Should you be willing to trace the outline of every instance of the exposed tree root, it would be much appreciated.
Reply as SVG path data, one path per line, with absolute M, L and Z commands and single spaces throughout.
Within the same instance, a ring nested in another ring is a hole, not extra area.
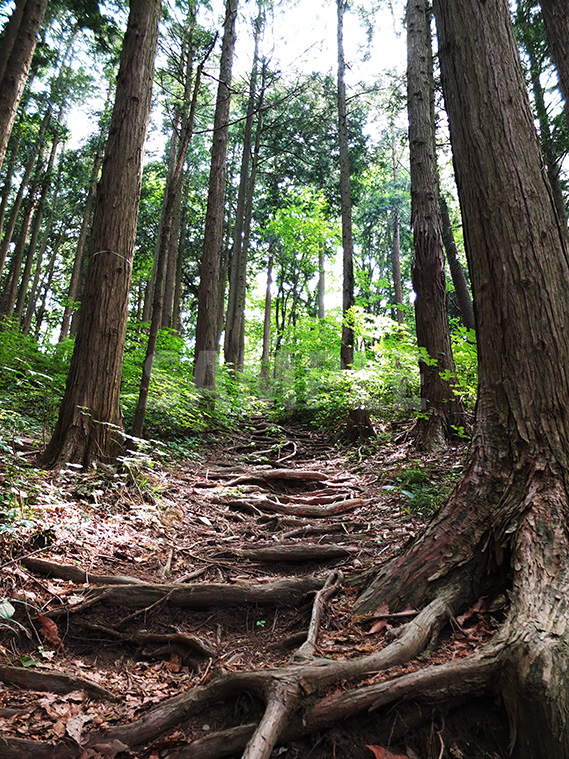
M 29 690 L 65 694 L 78 690 L 85 690 L 91 698 L 100 699 L 115 700 L 115 695 L 105 688 L 85 678 L 50 672 L 41 672 L 20 667 L 0 666 L 0 681 Z
M 370 503 L 369 499 L 363 499 L 357 498 L 341 500 L 337 500 L 330 504 L 323 505 L 309 504 L 285 504 L 273 499 L 260 497 L 245 499 L 238 499 L 234 497 L 215 498 L 212 502 L 240 508 L 245 506 L 252 507 L 260 511 L 266 511 L 291 516 L 299 516 L 315 518 L 325 518 L 345 513 Z
M 225 700 L 246 691 L 256 695 L 264 700 L 266 705 L 265 713 L 255 731 L 246 755 L 248 759 L 256 759 L 269 756 L 286 726 L 291 724 L 292 714 L 298 710 L 305 695 L 316 693 L 338 682 L 368 676 L 389 667 L 405 663 L 420 653 L 444 624 L 460 597 L 459 589 L 451 589 L 420 612 L 415 619 L 401 627 L 397 638 L 384 649 L 368 656 L 356 659 L 335 661 L 323 660 L 301 664 L 294 663 L 281 669 L 228 673 L 220 676 L 210 683 L 164 701 L 131 724 L 114 726 L 103 733 L 89 736 L 86 745 L 91 746 L 96 742 L 117 740 L 131 747 L 148 743 L 175 725 L 202 711 L 216 701 Z M 241 740 L 250 736 L 249 727 L 232 734 Z M 217 756 L 229 756 L 222 741 L 221 753 L 208 755 L 213 759 Z M 373 693 L 372 704 L 382 698 L 381 690 Z M 407 693 L 412 694 L 414 685 L 409 685 Z M 396 689 L 395 700 L 403 695 Z M 371 705 L 364 699 L 363 710 Z M 184 756 L 192 756 L 189 746 Z M 329 589 L 334 587 L 334 581 L 330 579 Z
M 63 565 L 45 560 L 28 557 L 21 558 L 21 564 L 30 570 L 49 577 L 56 577 L 74 582 L 80 584 L 111 585 L 144 585 L 144 581 L 137 578 L 128 576 L 106 575 L 100 575 L 87 572 L 73 565 Z
M 267 470 L 257 469 L 245 474 L 237 477 L 225 483 L 225 487 L 232 487 L 243 484 L 261 482 L 268 482 L 277 480 L 282 481 L 284 480 L 294 482 L 322 482 L 327 479 L 327 475 L 321 472 L 297 469 L 271 469 Z
M 125 634 L 115 629 L 98 624 L 83 624 L 86 629 L 100 632 L 116 640 L 141 646 L 155 646 L 150 653 L 154 656 L 158 656 L 164 653 L 170 653 L 175 650 L 180 650 L 183 658 L 185 652 L 189 652 L 203 658 L 210 658 L 216 656 L 216 651 L 210 646 L 208 642 L 195 636 L 178 633 L 165 634 L 145 633 Z
M 338 545 L 326 545 L 305 543 L 288 545 L 262 545 L 244 549 L 232 549 L 230 554 L 255 561 L 270 562 L 278 561 L 283 562 L 301 562 L 318 561 L 343 558 L 350 556 L 351 551 L 344 546 Z
M 74 606 L 65 606 L 55 609 L 46 615 L 52 617 L 74 614 L 98 603 L 127 608 L 147 609 L 151 606 L 162 603 L 183 608 L 200 609 L 221 606 L 293 604 L 308 594 L 321 588 L 325 581 L 323 578 L 309 577 L 297 579 L 289 578 L 265 584 L 237 584 L 229 585 L 212 583 L 189 586 L 178 584 L 167 585 L 157 584 L 147 584 L 132 586 L 101 586 L 88 592 L 85 602 Z

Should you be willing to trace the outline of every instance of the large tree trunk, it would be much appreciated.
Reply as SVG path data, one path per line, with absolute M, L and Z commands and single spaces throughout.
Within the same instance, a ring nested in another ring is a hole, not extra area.
M 77 335 L 64 397 L 54 433 L 41 459 L 42 464 L 52 467 L 72 462 L 88 467 L 95 459 L 110 460 L 122 450 L 123 440 L 119 399 L 133 255 L 141 185 L 143 152 L 150 108 L 160 9 L 160 0 L 131 0 L 129 19 L 123 43 L 115 100 L 97 198 L 88 266 Z
M 569 321 L 569 248 L 565 226 L 559 222 L 543 165 L 512 30 L 507 0 L 435 0 L 443 87 L 449 117 L 458 188 L 465 227 L 465 242 L 474 292 L 479 352 L 479 389 L 474 436 L 463 479 L 421 538 L 403 555 L 385 567 L 360 599 L 356 610 L 371 610 L 384 600 L 393 609 L 407 603 L 423 604 L 449 586 L 458 588 L 463 602 L 507 589 L 511 604 L 507 620 L 485 654 L 500 664 L 494 685 L 501 693 L 511 719 L 513 756 L 519 759 L 565 759 L 569 754 L 569 733 L 564 726 L 569 704 L 567 675 L 569 570 L 565 558 L 569 549 L 568 521 L 569 407 L 569 336 L 565 327 Z
M 540 0 L 542 12 L 549 49 L 558 74 L 559 84 L 565 103 L 565 113 L 569 127 L 569 8 L 566 0 Z
M 218 326 L 220 307 L 220 270 L 222 251 L 226 168 L 233 59 L 236 36 L 235 27 L 239 0 L 227 0 L 215 116 L 209 186 L 200 277 L 196 334 L 194 378 L 196 386 L 213 395 L 215 391 L 215 376 L 219 335 Z
M 338 129 L 340 164 L 340 183 L 341 205 L 343 260 L 343 293 L 342 308 L 344 319 L 342 333 L 340 357 L 341 369 L 348 369 L 353 367 L 354 357 L 354 331 L 349 321 L 349 313 L 354 303 L 353 239 L 352 228 L 352 210 L 347 120 L 345 76 L 345 64 L 343 34 L 343 23 L 345 7 L 345 0 L 337 0 L 337 50 L 338 56 L 337 93 L 338 107 Z
M 417 342 L 423 353 L 420 359 L 421 393 L 422 413 L 417 421 L 416 432 L 417 443 L 428 450 L 445 447 L 447 439 L 464 423 L 463 409 L 455 391 L 456 379 L 449 331 L 441 218 L 438 200 L 438 178 L 435 140 L 434 87 L 432 59 L 430 13 L 427 0 L 409 0 L 407 10 L 408 63 L 407 72 L 412 222 L 415 254 L 412 273 L 414 286 Z
M 0 167 L 1 169 L 18 106 L 28 74 L 48 0 L 17 0 L 11 16 L 2 36 L 0 47 Z

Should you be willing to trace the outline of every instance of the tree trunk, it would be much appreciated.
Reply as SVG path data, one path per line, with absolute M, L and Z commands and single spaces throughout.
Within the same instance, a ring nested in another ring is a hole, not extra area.
M 414 286 L 417 342 L 422 354 L 420 362 L 422 414 L 417 421 L 416 438 L 418 445 L 428 450 L 445 447 L 447 440 L 464 421 L 464 412 L 455 392 L 456 379 L 449 332 L 441 219 L 438 201 L 438 181 L 435 138 L 434 97 L 430 17 L 427 0 L 409 0 L 407 8 L 408 60 L 407 68 L 412 221 L 415 255 L 412 274 Z
M 345 6 L 345 0 L 337 0 L 337 43 L 338 65 L 337 83 L 338 97 L 338 129 L 340 164 L 340 181 L 343 259 L 343 298 L 342 305 L 344 320 L 342 329 L 341 352 L 341 369 L 348 369 L 353 367 L 354 357 L 354 332 L 349 321 L 349 313 L 354 303 L 353 239 L 352 230 L 352 210 L 347 121 L 345 77 L 345 65 L 343 35 L 343 21 Z
M 569 9 L 566 0 L 540 0 L 547 40 L 552 59 L 556 67 L 559 81 L 559 86 L 565 102 L 565 114 L 569 128 Z
M 417 542 L 383 569 L 357 603 L 357 611 L 372 610 L 385 600 L 392 611 L 408 603 L 423 604 L 446 588 L 456 588 L 463 605 L 480 596 L 506 591 L 511 603 L 506 621 L 484 653 L 501 667 L 493 686 L 502 696 L 510 718 L 514 759 L 565 759 L 569 754 L 569 733 L 564 726 L 569 704 L 567 675 L 569 574 L 567 570 L 569 502 L 569 383 L 566 368 L 569 364 L 569 299 L 569 242 L 553 203 L 525 87 L 506 0 L 435 0 L 443 88 L 446 102 L 476 310 L 479 359 L 479 388 L 474 437 L 462 481 Z
M 63 105 L 57 119 L 53 140 L 47 165 L 42 172 L 41 187 L 40 194 L 35 209 L 27 255 L 19 287 L 14 314 L 16 321 L 21 321 L 23 315 L 26 297 L 36 252 L 45 205 L 51 185 L 53 168 L 59 145 L 60 135 L 64 111 Z
M 475 330 L 475 323 L 474 312 L 469 290 L 464 271 L 459 258 L 458 248 L 455 241 L 447 203 L 444 195 L 440 193 L 439 198 L 441 214 L 442 228 L 442 237 L 454 287 L 462 322 L 465 328 L 471 330 Z
M 51 202 L 51 212 L 43 234 L 43 237 L 37 257 L 34 275 L 30 291 L 25 315 L 22 324 L 22 334 L 28 335 L 36 308 L 36 303 L 38 290 L 38 286 L 41 274 L 43 260 L 47 247 L 54 218 L 55 218 L 57 207 L 57 199 L 61 185 L 62 167 L 61 163 Z
M 40 29 L 47 5 L 47 0 L 17 0 L 14 9 L 2 36 L 0 44 L 0 169 L 3 162 L 8 142 L 20 100 L 28 74 Z
M 39 154 L 42 149 L 45 133 L 51 119 L 51 108 L 48 108 L 42 121 L 36 141 L 35 149 L 32 152 L 25 165 L 24 172 L 19 188 L 10 211 L 9 217 L 0 248 L 0 277 L 3 270 L 21 206 L 24 197 L 24 193 L 28 188 L 31 176 Z
M 124 449 L 119 399 L 132 264 L 141 184 L 143 152 L 150 108 L 159 19 L 161 7 L 159 0 L 131 0 L 128 24 L 122 47 L 116 94 L 97 198 L 88 266 L 77 335 L 64 397 L 54 433 L 40 461 L 45 466 L 58 466 L 71 461 L 89 467 L 94 460 L 111 460 Z
M 65 233 L 61 231 L 53 246 L 48 266 L 43 278 L 42 287 L 41 303 L 36 313 L 35 336 L 36 341 L 39 341 L 43 320 L 46 312 L 47 300 L 53 279 L 58 251 L 60 246 L 63 241 Z
M 30 232 L 32 224 L 32 217 L 37 207 L 37 202 L 36 193 L 38 189 L 38 185 L 35 181 L 29 189 L 29 194 L 26 200 L 20 224 L 19 236 L 15 246 L 13 255 L 11 260 L 2 298 L 0 305 L 0 314 L 9 319 L 12 317 L 17 295 L 19 281 L 23 263 L 26 245 L 30 236 Z
M 67 295 L 58 342 L 65 340 L 68 335 L 72 315 L 75 311 L 75 304 L 80 293 L 82 271 L 84 271 L 85 257 L 89 232 L 91 227 L 98 180 L 102 163 L 104 142 L 106 131 L 106 120 L 103 116 L 100 128 L 97 146 L 94 158 L 86 197 L 83 210 L 83 214 Z M 112 86 L 109 85 L 106 102 L 103 113 L 107 114 L 111 96 Z
M 213 396 L 215 392 L 215 372 L 217 363 L 220 278 L 220 267 L 222 251 L 226 166 L 233 59 L 236 35 L 235 26 L 239 0 L 227 0 L 215 115 L 208 197 L 200 277 L 196 333 L 194 379 L 195 385 Z
M 0 240 L 2 237 L 8 204 L 11 194 L 11 189 L 18 155 L 18 151 L 22 134 L 21 124 L 19 130 L 14 136 L 13 143 L 11 147 L 10 158 L 7 168 L 4 180 L 4 184 L 2 190 L 2 197 L 0 203 Z M 0 277 L 2 273 L 0 266 Z
M 392 274 L 394 287 L 396 318 L 399 325 L 404 325 L 403 301 L 401 275 L 400 225 L 399 208 L 395 206 L 392 213 L 392 225 L 393 229 L 392 246 Z M 398 167 L 396 151 L 396 139 L 393 135 L 392 144 L 392 168 L 394 184 L 396 184 L 398 179 Z
M 167 273 L 168 262 L 171 257 L 170 247 L 172 242 L 175 219 L 181 199 L 183 168 L 188 147 L 191 139 L 203 68 L 209 52 L 197 68 L 192 99 L 188 115 L 183 120 L 183 130 L 179 141 L 172 139 L 176 146 L 176 160 L 166 184 L 158 251 L 156 260 L 154 289 L 152 309 L 152 316 L 138 399 L 132 426 L 132 435 L 139 438 L 142 436 L 146 415 L 149 389 L 159 330 L 163 323 L 164 307 L 165 280 Z M 178 236 L 175 236 L 177 244 Z
M 244 229 L 247 197 L 250 184 L 249 172 L 251 159 L 253 130 L 257 84 L 259 49 L 259 39 L 263 24 L 263 17 L 260 12 L 254 23 L 254 49 L 243 143 L 239 185 L 233 237 L 233 246 L 230 270 L 229 289 L 225 333 L 224 359 L 226 365 L 236 371 L 242 371 L 240 359 L 241 335 L 244 328 L 244 318 L 246 291 L 247 257 L 248 251 L 244 243 Z
M 260 377 L 262 390 L 267 391 L 269 382 L 270 348 L 271 317 L 272 309 L 272 294 L 271 290 L 273 266 L 273 256 L 271 247 L 270 246 L 267 264 L 267 275 L 265 295 L 263 331 L 261 364 Z
M 323 239 L 318 252 L 318 272 L 317 295 L 318 318 L 322 321 L 325 319 L 325 261 L 325 243 Z
M 541 146 L 551 188 L 558 212 L 561 219 L 567 220 L 560 174 L 562 161 L 564 156 L 552 137 L 550 119 L 546 102 L 546 95 L 542 82 L 546 57 L 544 46 L 538 35 L 541 31 L 541 24 L 537 24 L 534 16 L 528 7 L 527 3 L 518 2 L 516 14 L 516 29 L 518 38 L 526 56 L 533 97 L 534 110 L 538 121 Z M 569 53 L 569 42 L 566 49 Z

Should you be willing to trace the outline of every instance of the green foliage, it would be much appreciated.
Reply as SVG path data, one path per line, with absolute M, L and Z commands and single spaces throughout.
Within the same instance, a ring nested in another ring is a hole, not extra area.
M 430 471 L 422 465 L 417 465 L 401 471 L 381 488 L 386 491 L 395 491 L 401 494 L 402 498 L 401 504 L 404 510 L 409 513 L 418 514 L 424 517 L 429 517 L 441 506 L 450 493 L 459 475 L 460 469 L 458 469 L 456 474 L 450 474 L 442 479 L 440 473 L 432 477 Z
M 41 352 L 36 343 L 31 337 L 22 335 L 15 327 L 5 324 L 0 331 L 0 396 L 2 400 L 0 407 L 0 448 L 5 447 L 13 436 L 21 433 L 44 435 L 54 422 L 63 393 L 68 365 L 67 345 L 51 346 Z
M 200 407 L 200 397 L 193 384 L 192 371 L 193 366 L 191 353 L 179 335 L 168 329 L 161 329 L 158 335 L 156 353 L 154 360 L 148 400 L 145 430 L 147 435 L 168 438 L 204 429 L 206 421 Z M 138 323 L 129 325 L 123 370 L 123 381 L 121 399 L 125 425 L 128 429 L 132 421 L 138 398 L 142 364 L 145 357 L 145 343 L 139 339 L 139 334 L 145 325 Z
M 452 324 L 451 338 L 453 354 L 457 373 L 457 378 L 464 405 L 468 409 L 473 409 L 476 400 L 477 390 L 478 362 L 476 340 L 476 333 L 472 330 L 468 330 L 457 321 Z

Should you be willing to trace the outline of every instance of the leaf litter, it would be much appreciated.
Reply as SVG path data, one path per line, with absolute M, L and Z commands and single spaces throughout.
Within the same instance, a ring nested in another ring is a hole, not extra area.
M 342 591 L 328 601 L 316 644 L 316 655 L 332 659 L 358 656 L 385 646 L 385 635 L 416 610 L 393 614 L 381 606 L 369 621 L 356 624 L 350 611 L 358 591 L 350 577 L 364 578 L 380 562 L 388 560 L 421 530 L 430 515 L 428 505 L 415 509 L 409 484 L 401 487 L 401 473 L 419 467 L 431 476 L 456 479 L 464 450 L 457 448 L 442 457 L 420 459 L 409 445 L 384 442 L 371 448 L 339 449 L 317 434 L 296 428 L 280 428 L 277 433 L 293 444 L 294 455 L 281 465 L 275 461 L 284 444 L 260 455 L 247 446 L 247 432 L 221 435 L 202 452 L 201 458 L 144 472 L 144 487 L 111 467 L 93 474 L 33 472 L 38 498 L 29 507 L 34 527 L 26 526 L 0 537 L 1 610 L 15 605 L 14 618 L 30 635 L 0 625 L 0 652 L 3 664 L 84 678 L 116 696 L 113 702 L 91 698 L 83 689 L 57 694 L 3 685 L 0 691 L 0 736 L 17 736 L 52 742 L 67 737 L 80 744 L 86 731 L 135 720 L 151 706 L 190 687 L 208 682 L 217 672 L 280 666 L 307 631 L 311 601 L 291 605 L 230 607 L 223 604 L 189 610 L 158 601 L 135 613 L 100 602 L 88 606 L 96 577 L 119 576 L 140 583 L 239 585 L 243 583 L 268 584 L 278 579 L 317 576 L 337 566 L 347 579 Z M 456 621 L 455 630 L 439 655 L 450 659 L 469 653 L 473 643 L 492 635 L 491 613 L 482 603 Z M 398 757 L 362 736 L 357 756 Z M 84 571 L 84 583 L 65 578 L 66 565 Z M 51 573 L 32 570 L 34 556 L 52 565 Z M 121 745 L 101 746 L 99 755 L 118 755 Z M 200 719 L 190 721 L 180 734 L 187 741 Z M 201 639 L 207 656 L 188 646 L 189 639 Z M 255 436 L 259 447 L 269 443 L 272 432 Z M 371 683 L 394 675 L 394 668 L 368 679 Z M 139 756 L 162 756 L 151 746 Z M 418 662 L 399 668 L 402 674 L 422 665 Z M 76 612 L 53 616 L 62 607 Z M 337 547 L 337 557 L 328 550 Z

